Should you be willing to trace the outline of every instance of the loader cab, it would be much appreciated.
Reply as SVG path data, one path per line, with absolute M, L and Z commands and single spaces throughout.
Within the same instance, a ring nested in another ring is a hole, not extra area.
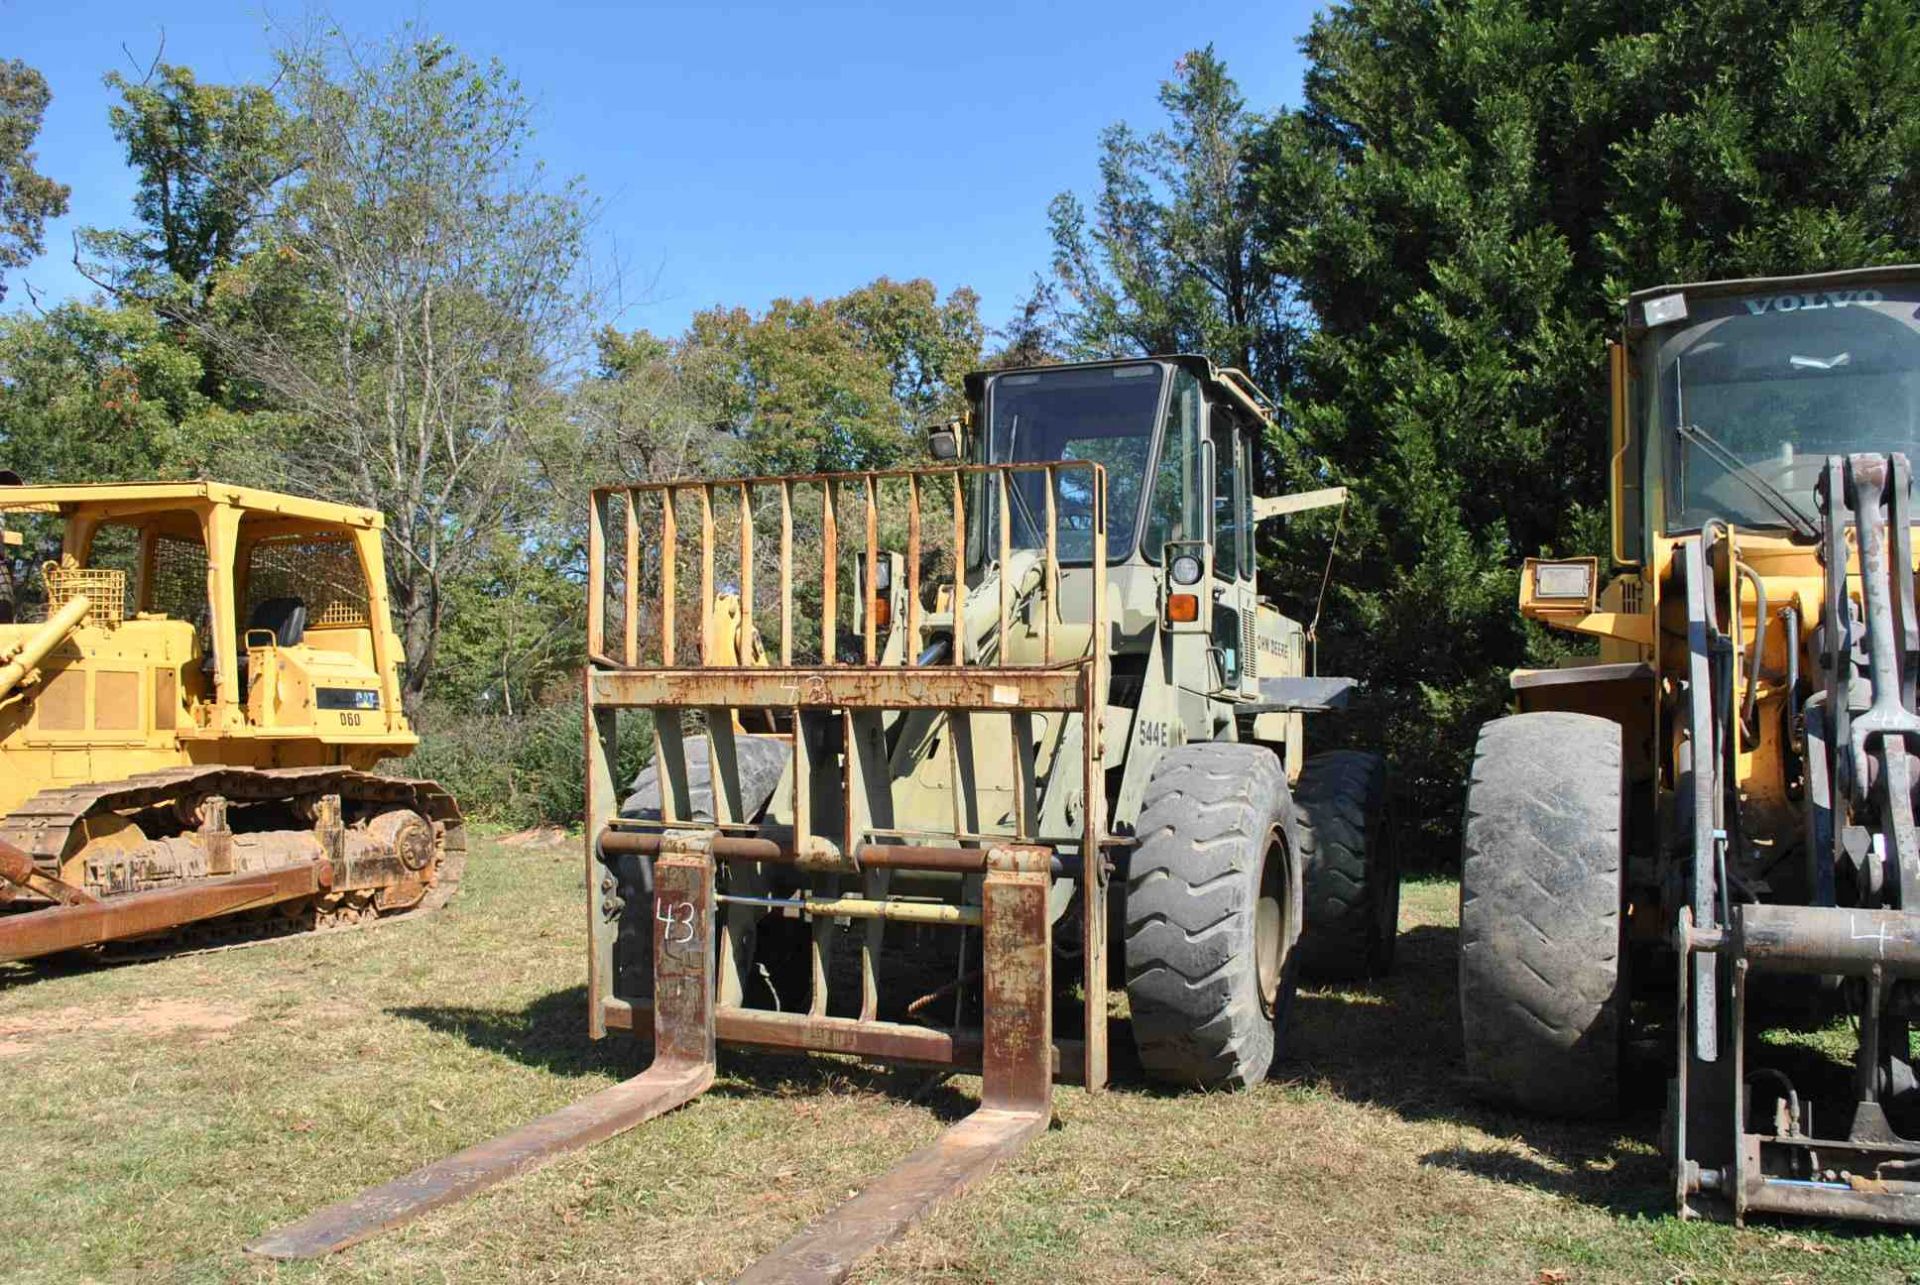
M 1096 462 L 1107 472 L 1107 577 L 1121 605 L 1112 649 L 1118 666 L 1129 655 L 1144 656 L 1156 641 L 1191 643 L 1210 694 L 1233 697 L 1256 692 L 1257 607 L 1252 486 L 1266 413 L 1233 372 L 1220 372 L 1204 357 L 1184 355 L 1139 360 L 1062 365 L 988 373 L 969 378 L 973 404 L 969 458 L 973 463 Z M 1064 469 L 1054 475 L 1051 504 L 1058 517 L 1060 554 L 1066 573 L 1063 594 L 1088 577 L 1093 521 L 1083 473 Z M 1008 483 L 1013 546 L 1037 547 L 1049 501 L 1046 475 L 1028 472 Z M 975 501 L 969 561 L 976 568 L 987 562 L 988 534 L 998 521 L 997 497 L 980 487 Z M 1270 610 L 1275 636 L 1265 645 L 1280 650 L 1279 614 Z
M 1630 297 L 1624 341 L 1612 349 L 1612 488 L 1615 561 L 1630 567 L 1645 563 L 1659 540 L 1695 532 L 1712 519 L 1804 540 L 1815 515 L 1814 485 L 1829 455 L 1900 452 L 1920 460 L 1920 272 L 1911 267 L 1651 289 Z

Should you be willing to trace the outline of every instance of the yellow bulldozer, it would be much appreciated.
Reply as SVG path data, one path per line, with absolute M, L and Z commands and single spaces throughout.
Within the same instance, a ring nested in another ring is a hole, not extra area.
M 1665 1081 L 1673 1194 L 1681 1213 L 1792 1214 L 1920 1223 L 1920 1097 L 1911 1034 L 1920 1006 L 1920 832 L 1916 828 L 1920 622 L 1916 614 L 1910 459 L 1920 447 L 1920 266 L 1651 288 L 1630 296 L 1623 339 L 1612 349 L 1612 574 L 1595 557 L 1528 561 L 1519 601 L 1525 616 L 1598 640 L 1598 653 L 1565 667 L 1513 673 L 1517 712 L 1482 728 L 1466 805 L 1459 978 L 1467 1068 L 1489 1097 L 1542 1112 L 1592 1114 Z M 1819 1051 L 1850 1027 L 1851 1067 Z
M 377 775 L 372 769 L 418 743 L 400 704 L 400 642 L 390 625 L 379 513 L 210 481 L 0 486 L 8 582 L 0 616 L 0 962 L 86 949 L 133 955 L 226 945 L 439 907 L 455 893 L 465 861 L 464 833 L 456 802 L 436 784 Z

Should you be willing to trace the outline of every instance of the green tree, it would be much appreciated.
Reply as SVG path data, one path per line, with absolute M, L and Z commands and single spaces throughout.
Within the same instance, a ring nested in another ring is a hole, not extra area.
M 274 189 L 293 169 L 295 148 L 287 114 L 266 86 L 204 84 L 188 68 L 160 63 L 149 76 L 136 84 L 113 72 L 104 81 L 122 100 L 109 110 L 109 123 L 138 179 L 133 208 L 139 225 L 131 230 L 89 229 L 80 236 L 83 252 L 93 257 L 85 269 L 93 280 L 117 293 L 154 301 L 165 309 L 202 308 L 219 275 L 252 250 L 254 226 L 269 208 Z
M 919 451 L 913 428 L 959 410 L 964 373 L 978 365 L 984 334 L 975 293 L 962 287 L 941 298 L 932 282 L 882 279 L 830 300 L 776 299 L 760 317 L 741 309 L 716 309 L 698 314 L 678 346 L 681 361 L 697 380 L 698 394 L 713 420 L 734 436 L 738 470 L 755 473 L 801 473 L 888 466 Z
M 67 304 L 40 315 L 16 314 L 0 319 L 0 461 L 26 478 L 47 481 L 129 480 L 195 476 L 244 451 L 245 421 L 208 400 L 199 390 L 202 370 L 194 353 L 174 342 L 158 316 L 146 308 Z
M 1263 243 L 1313 315 L 1286 402 L 1291 431 L 1277 453 L 1296 482 L 1355 488 L 1323 636 L 1322 667 L 1370 679 L 1367 714 L 1351 725 L 1393 752 L 1405 795 L 1401 806 L 1441 851 L 1454 832 L 1465 763 L 1478 722 L 1500 710 L 1512 666 L 1551 658 L 1560 644 L 1523 628 L 1514 609 L 1515 565 L 1524 554 L 1604 550 L 1605 341 L 1617 328 L 1625 290 L 1664 281 L 1807 270 L 1913 258 L 1920 249 L 1920 8 L 1910 0 L 1695 0 L 1691 3 L 1356 0 L 1327 9 L 1309 31 L 1305 105 L 1272 121 L 1254 151 Z M 1276 547 L 1273 564 L 1296 589 L 1309 590 L 1321 567 L 1327 528 L 1305 524 Z
M 496 532 L 528 530 L 553 501 L 539 486 L 538 460 L 558 458 L 566 427 L 562 380 L 583 346 L 594 299 L 582 276 L 589 208 L 577 181 L 554 184 L 528 153 L 533 131 L 526 97 L 498 62 L 478 63 L 445 42 L 408 28 L 375 50 L 335 36 L 312 48 L 282 50 L 278 92 L 300 138 L 300 168 L 277 194 L 257 252 L 223 277 L 216 307 L 195 322 L 199 336 L 298 422 L 283 459 L 285 484 L 376 508 L 385 514 L 389 577 L 407 660 L 406 698 L 417 709 L 432 683 L 453 587 L 481 563 Z
M 34 146 L 51 94 L 41 74 L 18 59 L 0 60 L 0 272 L 24 266 L 42 251 L 44 222 L 67 213 L 69 189 L 37 172 Z M 5 297 L 5 281 L 0 277 L 0 299 Z
M 1158 93 L 1169 124 L 1144 137 L 1123 123 L 1109 127 L 1101 137 L 1100 185 L 1092 216 L 1073 193 L 1059 194 L 1049 206 L 1056 278 L 1070 305 L 1059 314 L 1057 328 L 1071 355 L 1088 357 L 1175 351 L 1200 352 L 1266 380 L 1279 380 L 1292 329 L 1286 284 L 1269 262 L 1258 234 L 1259 198 L 1244 163 L 1261 121 L 1249 113 L 1236 85 L 1210 46 L 1184 55 Z

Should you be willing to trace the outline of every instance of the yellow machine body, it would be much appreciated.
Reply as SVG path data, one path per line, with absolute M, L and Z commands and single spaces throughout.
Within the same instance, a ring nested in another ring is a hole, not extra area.
M 0 610 L 0 910 L 30 913 L 0 916 L 0 961 L 117 941 L 214 918 L 225 935 L 255 936 L 439 904 L 453 893 L 464 848 L 457 808 L 438 786 L 374 776 L 380 761 L 409 753 L 418 741 L 401 704 L 402 645 L 392 626 L 378 512 L 212 481 L 0 486 L 9 580 Z M 148 897 L 138 911 L 108 915 L 94 906 L 131 893 Z M 271 875 L 271 890 L 234 884 Z

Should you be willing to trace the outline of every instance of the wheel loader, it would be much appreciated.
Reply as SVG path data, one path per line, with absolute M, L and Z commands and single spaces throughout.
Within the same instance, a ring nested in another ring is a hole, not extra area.
M 1459 977 L 1466 1069 L 1489 1098 L 1540 1112 L 1590 1115 L 1667 1083 L 1664 1139 L 1678 1211 L 1741 1218 L 1762 1213 L 1920 1223 L 1920 1100 L 1910 1031 L 1920 995 L 1920 842 L 1915 826 L 1920 621 L 1916 617 L 1910 461 L 1920 445 L 1920 266 L 1659 287 L 1632 294 L 1612 357 L 1611 557 L 1527 560 L 1518 595 L 1524 616 L 1597 641 L 1597 652 L 1564 667 L 1513 673 L 1516 712 L 1482 728 L 1466 798 Z M 1853 1046 L 1849 1064 L 1819 1051 L 1833 1042 Z
M 390 625 L 379 513 L 213 482 L 0 485 L 7 576 L 0 613 L 0 962 L 78 951 L 120 956 L 242 944 L 291 932 L 358 925 L 443 904 L 457 889 L 466 851 L 456 802 L 436 784 L 377 775 L 375 766 L 418 743 L 400 704 L 400 644 Z
M 1389 966 L 1397 917 L 1398 873 L 1385 837 L 1382 761 L 1350 750 L 1307 757 L 1305 720 L 1345 705 L 1353 680 L 1309 674 L 1305 631 L 1258 592 L 1255 525 L 1344 500 L 1340 489 L 1263 498 L 1255 494 L 1273 409 L 1243 375 L 1189 355 L 988 372 L 968 379 L 969 413 L 930 432 L 928 468 L 603 487 L 590 512 L 587 641 L 587 1011 L 591 1036 L 630 1032 L 655 1050 L 642 1076 L 267 1236 L 250 1247 L 271 1257 L 311 1258 L 685 1103 L 713 1082 L 716 1045 L 834 1053 L 981 1075 L 981 1109 L 748 1270 L 742 1281 L 839 1280 L 863 1254 L 1047 1128 L 1056 1078 L 1098 1090 L 1108 1081 L 1112 988 L 1123 993 L 1139 1070 L 1167 1084 L 1215 1089 L 1260 1081 L 1281 1052 L 1298 972 L 1357 978 Z M 656 753 L 625 803 L 613 770 L 619 720 L 649 717 Z

